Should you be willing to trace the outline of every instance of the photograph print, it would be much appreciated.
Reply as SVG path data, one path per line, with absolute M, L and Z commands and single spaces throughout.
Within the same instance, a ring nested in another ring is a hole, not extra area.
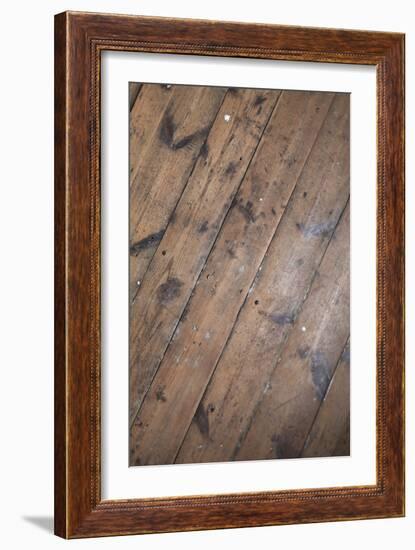
M 139 83 L 129 83 L 130 172 L 129 217 L 129 466 L 161 465 L 338 456 L 350 455 L 350 94 L 344 93 Z

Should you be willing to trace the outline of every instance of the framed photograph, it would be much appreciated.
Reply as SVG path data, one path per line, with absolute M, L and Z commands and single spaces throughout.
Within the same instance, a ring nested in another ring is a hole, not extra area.
M 70 538 L 404 516 L 404 35 L 391 33 L 66 12 L 55 19 L 55 533 Z

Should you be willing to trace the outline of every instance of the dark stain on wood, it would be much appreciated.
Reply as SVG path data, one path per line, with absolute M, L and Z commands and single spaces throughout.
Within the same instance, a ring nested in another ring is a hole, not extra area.
M 161 230 L 148 236 L 135 243 L 130 246 L 130 254 L 134 256 L 138 255 L 140 251 L 156 246 L 161 240 L 164 234 L 165 230 Z
M 204 408 L 202 404 L 200 403 L 196 411 L 195 416 L 195 420 L 199 430 L 202 435 L 206 437 L 209 437 L 209 422 L 208 415 Z
M 247 201 L 246 204 L 239 203 L 238 202 L 237 207 L 239 211 L 243 216 L 248 223 L 255 223 L 256 218 L 253 212 L 253 204 L 251 201 Z
M 258 96 L 256 101 L 255 102 L 254 106 L 257 107 L 257 114 L 260 114 L 262 110 L 262 104 L 266 101 L 266 97 L 260 96 Z
M 183 282 L 178 279 L 173 277 L 174 278 L 169 278 L 166 282 L 159 286 L 157 292 L 157 296 L 160 303 L 165 305 L 172 301 L 180 295 L 181 288 L 183 287 Z
M 205 130 L 204 129 L 199 132 L 196 132 L 187 136 L 183 137 L 183 138 L 176 142 L 171 144 L 171 148 L 174 150 L 178 150 L 182 148 L 186 147 L 191 144 L 194 139 L 199 135 L 203 135 L 205 134 Z
M 227 248 L 227 252 L 229 256 L 233 259 L 237 257 L 235 251 L 234 253 L 234 249 L 232 247 L 228 247 L 230 248 Z
M 205 141 L 202 146 L 200 150 L 200 154 L 201 158 L 206 159 L 209 153 L 209 147 L 206 141 Z
M 296 163 L 297 162 L 297 158 L 293 156 L 289 156 L 286 160 L 286 161 L 288 168 L 292 168 Z
M 172 114 L 168 111 L 165 115 L 160 127 L 159 134 L 160 139 L 168 148 L 172 147 L 174 136 L 176 130 L 176 126 L 174 122 Z
M 267 99 L 266 97 L 259 95 L 258 95 L 254 103 L 255 108 L 256 107 L 262 105 Z
M 312 380 L 314 387 L 316 395 L 319 400 L 322 400 L 326 392 L 328 385 L 330 381 L 330 365 L 325 355 L 321 352 L 317 350 L 311 354 L 310 366 L 311 370 Z
M 175 151 L 186 147 L 190 145 L 194 139 L 200 136 L 204 136 L 207 132 L 209 128 L 203 128 L 176 141 L 175 140 L 175 134 L 177 130 L 177 126 L 171 113 L 168 111 L 165 115 L 164 119 L 160 127 L 159 136 L 161 141 L 168 147 Z
M 201 226 L 199 227 L 198 232 L 202 234 L 208 231 L 208 221 L 205 220 Z
M 275 324 L 282 325 L 290 325 L 294 323 L 295 319 L 295 313 L 291 312 L 287 312 L 289 313 L 274 313 L 269 316 L 269 317 Z
M 291 447 L 290 442 L 290 438 L 286 436 L 279 434 L 273 434 L 271 438 L 272 455 L 274 458 L 281 459 L 295 458 L 297 456 L 295 451 Z
M 165 388 L 163 387 L 159 387 L 156 392 L 156 397 L 157 401 L 166 402 L 167 400 L 166 396 L 165 395 Z
M 303 234 L 307 238 L 316 237 L 320 237 L 324 238 L 331 235 L 336 225 L 336 220 L 329 220 L 329 221 L 322 223 L 307 225 L 303 223 L 296 223 L 297 227 Z
M 308 355 L 310 350 L 310 347 L 308 346 L 301 346 L 303 347 L 299 347 L 297 351 L 298 355 L 301 359 L 305 359 Z
M 225 171 L 225 174 L 228 176 L 232 176 L 234 175 L 236 171 L 237 165 L 234 161 L 231 161 L 228 165 Z

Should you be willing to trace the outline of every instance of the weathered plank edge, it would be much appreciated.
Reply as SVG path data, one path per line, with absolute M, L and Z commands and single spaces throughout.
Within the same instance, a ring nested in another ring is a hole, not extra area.
M 163 19 L 74 13 L 67 12 L 56 16 L 55 90 L 57 126 L 55 211 L 61 218 L 56 227 L 56 259 L 55 436 L 56 461 L 55 472 L 56 534 L 66 538 L 296 523 L 402 516 L 404 512 L 404 397 L 404 35 L 399 34 Z M 100 273 L 99 248 L 99 98 L 100 52 L 105 49 L 228 56 L 377 65 L 378 79 L 378 304 L 378 353 L 377 486 L 231 495 L 122 501 L 100 501 L 100 413 L 99 290 Z

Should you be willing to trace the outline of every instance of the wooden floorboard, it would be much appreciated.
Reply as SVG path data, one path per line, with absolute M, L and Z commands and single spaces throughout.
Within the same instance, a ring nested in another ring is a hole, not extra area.
M 331 394 L 341 393 L 347 403 L 348 371 L 339 366 L 329 392 L 327 388 L 348 338 L 349 323 L 348 302 L 349 223 L 348 218 L 349 174 L 349 95 L 342 94 L 152 85 L 145 84 L 135 93 L 130 120 L 130 228 L 130 465 L 161 464 L 275 458 L 323 453 L 342 454 L 347 448 L 346 422 L 329 423 Z M 293 379 L 307 399 L 297 404 L 291 397 Z M 331 339 L 325 340 L 322 334 L 332 322 L 341 324 Z M 286 414 L 304 424 L 287 432 Z M 285 372 L 282 363 L 292 375 L 275 382 Z M 320 313 L 313 323 L 306 315 Z M 335 294 L 342 305 L 329 302 Z M 307 321 L 307 339 L 301 330 Z M 299 348 L 303 355 L 298 366 Z M 331 433 L 329 440 L 320 434 Z
M 301 456 L 303 457 L 334 456 L 344 456 L 350 454 L 350 394 L 349 389 L 350 367 L 350 350 L 349 343 L 347 343 L 331 381 L 306 440 Z
M 129 85 L 129 104 L 130 112 L 133 107 L 138 95 L 142 85 L 141 83 L 130 82 Z

